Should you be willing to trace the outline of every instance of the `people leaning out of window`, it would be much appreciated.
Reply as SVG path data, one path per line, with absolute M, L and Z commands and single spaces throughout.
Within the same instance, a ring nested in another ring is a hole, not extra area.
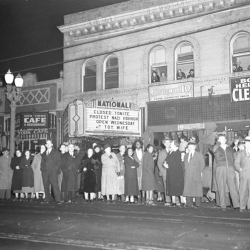
M 185 73 L 181 71 L 183 70 L 179 69 L 177 70 L 176 79 L 179 80 L 187 78 L 186 77 Z
M 151 83 L 160 82 L 160 78 L 158 74 L 154 71 L 152 71 L 151 82 Z
M 194 73 L 194 69 L 190 69 L 189 74 L 187 77 L 188 78 L 194 78 L 195 77 Z

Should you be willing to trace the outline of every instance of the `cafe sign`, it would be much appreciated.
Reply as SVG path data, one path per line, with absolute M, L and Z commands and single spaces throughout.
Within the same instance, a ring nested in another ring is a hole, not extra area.
M 149 100 L 152 101 L 170 100 L 174 99 L 187 98 L 194 97 L 194 91 L 193 82 L 186 82 L 184 83 L 173 84 L 154 86 L 150 86 L 149 89 Z
M 250 77 L 248 76 L 249 77 L 244 77 L 230 78 L 230 84 L 231 102 L 249 101 L 250 99 Z
M 86 105 L 85 114 L 85 135 L 93 135 L 116 136 L 128 136 L 141 137 L 141 113 L 140 109 L 136 104 L 128 102 L 106 101 L 97 100 L 93 100 Z

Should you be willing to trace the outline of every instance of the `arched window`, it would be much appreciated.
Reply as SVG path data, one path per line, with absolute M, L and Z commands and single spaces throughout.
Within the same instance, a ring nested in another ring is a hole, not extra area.
M 119 86 L 119 63 L 118 58 L 114 55 L 110 55 L 104 62 L 104 77 L 105 81 L 104 84 L 104 88 L 107 89 L 118 88 Z
M 242 33 L 238 33 L 231 41 L 231 47 L 230 45 L 231 53 L 231 72 L 237 72 L 250 70 L 250 34 L 249 34 L 245 32 L 240 32 Z
M 184 42 L 180 44 L 179 44 L 175 51 L 175 56 L 176 68 L 175 66 L 176 72 L 176 80 L 179 80 L 187 78 L 191 78 L 195 77 L 194 59 L 193 48 L 192 44 L 189 42 Z
M 157 46 L 151 51 L 150 56 L 150 82 L 153 83 L 158 82 L 162 82 L 167 81 L 167 60 L 166 49 L 162 46 Z
M 91 60 L 86 61 L 86 63 L 84 63 L 82 71 L 82 92 L 95 91 L 96 89 L 96 64 L 94 60 L 90 59 Z

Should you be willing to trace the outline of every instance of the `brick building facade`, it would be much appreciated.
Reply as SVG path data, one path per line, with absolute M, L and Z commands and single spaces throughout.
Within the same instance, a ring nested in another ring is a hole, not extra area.
M 64 85 L 63 102 L 64 108 L 78 98 L 86 104 L 93 99 L 111 101 L 124 101 L 136 103 L 140 108 L 145 108 L 145 123 L 147 127 L 153 126 L 154 132 L 165 131 L 169 132 L 173 129 L 172 125 L 206 122 L 224 122 L 233 120 L 250 119 L 246 106 L 250 105 L 248 97 L 240 104 L 230 101 L 230 82 L 232 78 L 250 78 L 250 9 L 249 0 L 185 0 L 181 1 L 165 0 L 133 0 L 122 3 L 65 16 L 63 25 L 58 28 L 64 35 Z M 181 100 L 182 107 L 187 109 L 184 115 L 178 99 L 173 101 L 169 98 L 177 99 L 167 93 L 163 100 L 155 101 L 150 100 L 149 88 L 163 86 L 172 84 L 174 88 L 186 83 L 193 83 L 192 95 Z M 174 119 L 161 119 L 169 108 L 174 108 Z M 229 111 L 235 109 L 235 114 L 224 115 L 224 111 L 230 106 Z M 188 77 L 190 70 L 194 70 L 194 76 Z M 164 107 L 162 113 L 158 110 L 160 106 Z M 179 69 L 186 75 L 181 74 L 177 75 Z

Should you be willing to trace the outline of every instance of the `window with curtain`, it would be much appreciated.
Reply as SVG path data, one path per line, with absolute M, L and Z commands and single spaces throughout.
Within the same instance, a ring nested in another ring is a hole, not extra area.
M 179 80 L 187 78 L 193 78 L 195 77 L 194 58 L 193 47 L 191 43 L 189 42 L 184 42 L 180 44 L 179 45 L 176 49 L 175 53 L 175 57 L 176 67 L 175 66 L 176 72 L 176 80 Z
M 232 58 L 231 65 L 231 72 L 238 72 L 250 70 L 250 35 L 247 33 L 243 32 L 238 34 L 231 40 L 231 47 L 230 45 L 231 50 L 231 54 Z
M 157 46 L 151 51 L 150 56 L 150 81 L 151 83 L 162 82 L 167 81 L 167 60 L 166 49 L 162 46 Z
M 83 77 L 82 92 L 96 91 L 96 64 L 94 60 L 89 60 L 84 64 L 83 73 Z
M 109 57 L 108 58 L 106 61 L 104 69 L 105 85 L 105 89 L 119 88 L 119 62 L 117 57 L 113 55 Z

